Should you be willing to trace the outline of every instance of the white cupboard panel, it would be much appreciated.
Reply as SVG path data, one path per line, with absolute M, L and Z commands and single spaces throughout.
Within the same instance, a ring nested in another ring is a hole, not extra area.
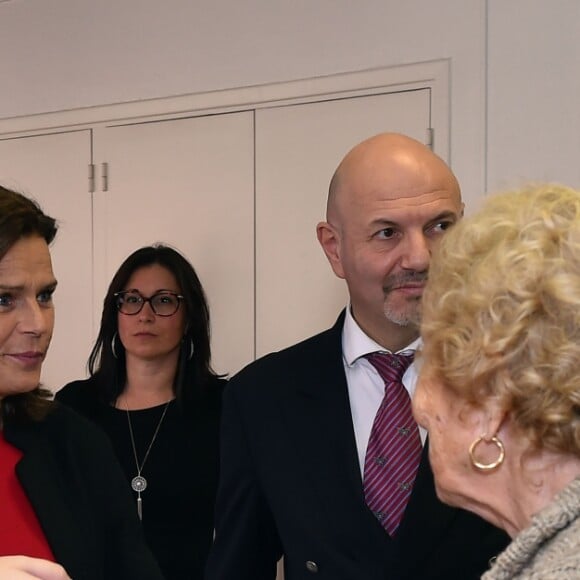
M 88 190 L 88 168 L 91 157 L 91 130 L 73 132 L 0 140 L 0 183 L 36 199 L 46 213 L 56 218 L 59 224 L 59 231 L 52 248 L 53 269 L 58 280 L 58 286 L 55 296 L 56 319 L 53 340 L 42 371 L 42 380 L 45 386 L 56 391 L 68 381 L 84 377 L 86 373 L 86 363 L 92 344 L 92 250 L 91 211 L 92 197 Z
M 213 364 L 218 372 L 234 372 L 254 358 L 254 187 L 253 112 L 236 113 L 104 128 L 95 134 L 95 154 L 98 175 L 102 172 L 102 163 L 108 163 L 108 190 L 95 193 L 95 283 L 97 304 L 101 303 L 113 274 L 128 254 L 142 246 L 162 241 L 176 247 L 194 264 L 209 299 L 212 327 Z M 100 305 L 94 315 L 100 317 Z M 104 187 L 100 178 L 98 190 Z

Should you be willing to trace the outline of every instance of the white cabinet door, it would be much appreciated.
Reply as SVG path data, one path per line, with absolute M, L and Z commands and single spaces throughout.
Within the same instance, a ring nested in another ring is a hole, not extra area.
M 317 241 L 315 229 L 317 223 L 325 218 L 325 208 L 329 181 L 338 163 L 347 151 L 365 138 L 384 131 L 402 132 L 424 142 L 430 125 L 430 89 L 424 89 L 388 94 L 342 99 L 301 105 L 264 109 L 256 112 L 256 320 L 257 356 L 285 347 L 330 326 L 348 299 L 344 281 L 335 278 Z
M 126 256 L 139 247 L 157 242 L 165 242 L 180 249 L 193 264 L 201 280 L 209 300 L 212 325 L 212 347 L 214 368 L 219 372 L 235 372 L 254 358 L 254 189 L 253 112 L 235 113 L 104 128 L 95 134 L 95 157 L 98 175 L 102 171 L 101 162 L 108 165 L 108 190 L 95 193 L 95 283 L 97 303 L 101 303 L 112 276 Z
M 91 208 L 92 197 L 88 190 L 88 168 L 91 157 L 91 136 L 89 130 L 80 131 L 20 138 L 0 140 L 0 183 L 36 199 L 44 211 L 58 220 L 59 230 L 52 249 L 53 267 L 59 285 L 55 295 L 56 319 L 53 340 L 42 373 L 42 380 L 45 386 L 56 391 L 68 381 L 84 377 L 86 373 L 86 363 L 92 344 L 92 256 Z

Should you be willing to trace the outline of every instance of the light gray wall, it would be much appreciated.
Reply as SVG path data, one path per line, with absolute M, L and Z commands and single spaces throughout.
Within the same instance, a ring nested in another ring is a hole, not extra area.
M 468 199 L 488 188 L 513 183 L 514 178 L 559 179 L 580 187 L 580 119 L 577 111 L 580 83 L 579 0 L 282 0 L 10 0 L 0 3 L 0 118 L 297 79 L 437 59 L 449 59 L 451 66 L 451 161 Z
M 496 189 L 517 185 L 526 180 L 559 181 L 580 188 L 580 0 L 489 0 L 488 69 L 488 159 L 487 168 L 489 189 Z

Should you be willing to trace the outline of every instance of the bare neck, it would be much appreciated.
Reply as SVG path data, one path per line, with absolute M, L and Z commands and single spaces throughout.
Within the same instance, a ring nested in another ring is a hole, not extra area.
M 505 462 L 494 473 L 470 479 L 471 499 L 460 506 L 474 512 L 503 529 L 513 538 L 521 531 L 530 525 L 532 517 L 550 504 L 558 494 L 574 480 L 580 476 L 580 459 L 570 454 L 562 454 L 544 450 L 535 451 L 531 450 L 529 442 L 519 437 L 512 437 L 504 430 L 497 435 L 504 441 L 506 450 Z
M 166 357 L 160 360 L 143 360 L 128 355 L 126 367 L 127 371 L 127 381 L 125 387 L 116 402 L 117 408 L 136 410 L 160 405 L 174 398 L 174 384 L 177 368 L 177 357 Z
M 506 507 L 503 526 L 512 538 L 530 524 L 532 517 L 550 504 L 558 494 L 574 480 L 580 476 L 580 460 L 572 456 L 557 455 L 546 451 L 540 452 L 539 457 L 530 459 L 527 466 L 513 473 L 510 494 L 511 500 Z

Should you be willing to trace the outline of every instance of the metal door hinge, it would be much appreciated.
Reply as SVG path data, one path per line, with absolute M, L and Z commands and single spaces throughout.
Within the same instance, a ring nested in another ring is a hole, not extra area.
M 88 189 L 89 193 L 93 193 L 95 190 L 95 168 L 94 164 L 89 164 L 88 167 Z
M 434 130 L 433 128 L 429 128 L 427 129 L 426 138 L 426 144 L 432 151 L 434 147 Z
M 108 189 L 108 163 L 105 162 L 101 164 L 101 171 L 102 187 L 102 191 L 107 193 Z

